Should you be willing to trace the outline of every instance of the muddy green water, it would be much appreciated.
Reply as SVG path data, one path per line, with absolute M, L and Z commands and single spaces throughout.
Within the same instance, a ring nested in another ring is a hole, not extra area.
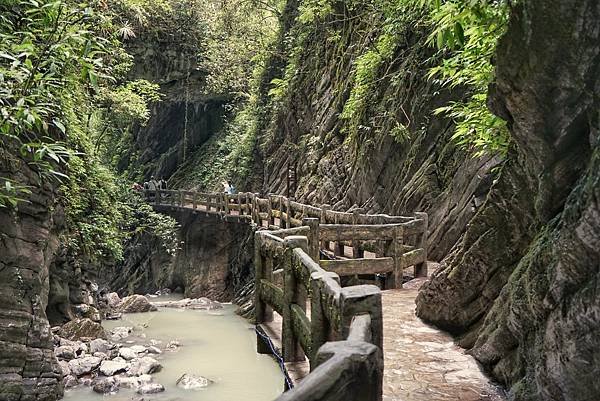
M 144 400 L 170 401 L 271 401 L 281 394 L 283 387 L 283 377 L 276 362 L 269 356 L 256 354 L 256 339 L 252 325 L 234 313 L 234 306 L 224 304 L 224 309 L 213 311 L 201 311 L 160 308 L 158 312 L 124 315 L 123 320 L 105 322 L 104 326 L 108 329 L 118 326 L 133 326 L 136 334 L 123 342 L 134 340 L 136 344 L 148 345 L 151 339 L 162 341 L 161 350 L 170 340 L 178 340 L 182 345 L 177 352 L 164 351 L 158 358 L 163 366 L 162 371 L 151 376 L 166 388 L 164 393 L 143 396 Z M 135 394 L 132 390 L 122 389 L 115 395 L 103 396 L 92 392 L 90 388 L 80 388 L 66 391 L 64 399 L 70 401 L 130 401 Z M 185 373 L 199 374 L 216 382 L 200 391 L 178 389 L 175 384 L 178 378 Z

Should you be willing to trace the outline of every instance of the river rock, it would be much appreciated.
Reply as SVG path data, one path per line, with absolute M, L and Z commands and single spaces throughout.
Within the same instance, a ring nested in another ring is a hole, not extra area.
M 119 306 L 119 310 L 123 313 L 137 313 L 144 312 L 155 311 L 158 309 L 153 305 L 152 305 L 146 297 L 141 295 L 132 295 L 124 298 Z
M 92 387 L 93 391 L 97 393 L 104 394 L 114 393 L 118 391 L 119 387 L 118 383 L 116 381 L 113 377 L 109 377 L 105 378 L 101 378 L 95 379 L 92 383 Z
M 138 357 L 137 353 L 132 349 L 127 347 L 123 347 L 119 349 L 119 355 L 126 360 L 132 360 Z
M 121 302 L 121 300 L 119 296 L 116 292 L 111 292 L 106 295 L 106 298 L 108 306 L 112 308 L 117 308 Z
M 188 390 L 199 390 L 205 388 L 209 385 L 213 383 L 213 381 L 202 376 L 190 374 L 184 374 L 177 380 L 176 385 L 181 388 Z
M 173 351 L 173 350 L 177 350 L 181 345 L 179 341 L 175 340 L 174 340 L 167 342 L 166 348 Z
M 86 356 L 79 359 L 74 359 L 68 362 L 71 372 L 77 377 L 85 375 L 90 373 L 100 365 L 102 361 L 101 359 L 93 356 Z
M 60 336 L 69 340 L 79 340 L 89 338 L 108 338 L 104 329 L 99 323 L 97 323 L 88 318 L 84 319 L 73 320 L 62 326 L 59 332 Z
M 68 375 L 64 377 L 63 382 L 65 388 L 71 388 L 77 386 L 79 383 L 76 377 L 72 375 Z
M 157 383 L 148 383 L 142 385 L 138 388 L 136 392 L 139 394 L 153 394 L 157 393 L 162 392 L 165 390 L 163 386 L 161 384 Z
M 71 375 L 71 369 L 70 369 L 67 361 L 61 360 L 58 362 L 62 372 L 63 377 L 67 377 L 67 376 Z
M 91 341 L 90 340 L 89 347 L 90 353 L 94 353 L 99 352 L 106 354 L 108 354 L 108 351 L 115 347 L 114 346 L 114 345 L 103 339 L 99 338 Z
M 205 297 L 197 298 L 194 299 L 188 298 L 176 301 L 153 302 L 154 305 L 159 307 L 176 308 L 183 308 L 199 310 L 212 310 L 219 309 L 223 308 L 222 304 L 216 301 L 213 301 Z
M 123 360 L 119 361 L 120 360 L 106 360 L 101 362 L 99 370 L 103 375 L 108 376 L 112 376 L 118 373 L 124 372 L 128 369 L 129 364 Z
M 131 327 L 121 326 L 113 329 L 112 328 L 111 334 L 111 338 L 116 341 L 119 341 L 124 339 L 128 337 L 132 331 L 134 329 Z
M 136 377 L 132 377 L 121 375 L 115 376 L 115 379 L 118 383 L 120 387 L 135 389 L 139 388 L 144 384 L 152 382 L 152 378 L 149 374 L 145 374 Z
M 162 369 L 162 365 L 155 359 L 148 356 L 147 356 L 133 360 L 127 371 L 130 376 L 141 376 L 139 375 L 154 373 L 159 371 Z
M 134 345 L 129 348 L 138 354 L 147 352 L 147 348 L 145 346 L 139 345 Z
M 158 347 L 154 346 L 149 346 L 147 349 L 149 353 L 154 354 L 162 354 L 162 352 Z
M 72 346 L 60 346 L 56 348 L 55 347 L 54 353 L 56 357 L 60 360 L 68 361 L 76 358 L 76 353 Z

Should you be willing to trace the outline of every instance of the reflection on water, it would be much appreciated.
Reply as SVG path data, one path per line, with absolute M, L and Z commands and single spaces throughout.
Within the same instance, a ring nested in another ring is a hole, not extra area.
M 148 345 L 151 339 L 162 341 L 161 350 L 170 340 L 178 340 L 182 345 L 176 352 L 164 351 L 158 358 L 163 366 L 162 371 L 153 375 L 154 381 L 162 384 L 166 389 L 164 393 L 142 396 L 146 400 L 169 401 L 271 401 L 283 391 L 283 377 L 277 365 L 270 356 L 256 354 L 256 339 L 252 326 L 234 313 L 234 306 L 224 304 L 224 309 L 213 311 L 203 311 L 168 309 L 161 309 L 157 312 L 124 315 L 123 320 L 103 322 L 107 330 L 117 326 L 135 326 L 135 343 Z M 90 388 L 78 388 L 66 392 L 65 399 L 71 401 L 130 401 L 135 394 L 130 390 L 122 388 L 117 394 L 104 397 L 92 392 Z M 215 383 L 200 391 L 184 390 L 176 387 L 175 382 L 184 373 L 196 374 L 212 379 Z

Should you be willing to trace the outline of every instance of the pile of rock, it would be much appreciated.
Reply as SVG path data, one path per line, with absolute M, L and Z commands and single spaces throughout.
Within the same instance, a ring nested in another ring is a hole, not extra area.
M 59 361 L 63 373 L 64 383 L 66 388 L 82 385 L 91 386 L 95 392 L 104 394 L 117 392 L 120 388 L 131 388 L 141 394 L 146 394 L 164 391 L 164 387 L 160 384 L 152 382 L 151 374 L 160 371 L 162 366 L 156 358 L 163 351 L 153 344 L 148 346 L 140 345 L 125 346 L 102 338 L 91 339 L 87 338 L 69 339 L 60 336 L 61 333 L 72 333 L 72 327 L 69 331 L 55 330 L 58 334 L 54 336 L 55 346 L 55 355 Z M 121 340 L 127 337 L 132 331 L 132 327 L 118 327 L 111 332 L 111 338 Z
M 213 301 L 204 297 L 199 298 L 186 298 L 181 300 L 175 301 L 153 302 L 152 305 L 159 307 L 178 308 L 182 308 L 198 310 L 215 310 L 223 308 L 222 304 L 216 301 Z

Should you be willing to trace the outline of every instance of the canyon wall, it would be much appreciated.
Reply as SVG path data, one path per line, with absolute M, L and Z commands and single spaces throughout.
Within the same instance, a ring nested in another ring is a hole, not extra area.
M 452 100 L 460 100 L 463 90 L 448 91 L 426 77 L 434 63 L 432 48 L 425 43 L 428 33 L 422 14 L 413 10 L 405 14 L 393 55 L 379 67 L 360 121 L 355 124 L 340 118 L 352 88 L 357 60 L 372 49 L 379 33 L 374 27 L 382 24 L 376 17 L 358 18 L 368 12 L 359 5 L 346 10 L 343 2 L 333 2 L 335 9 L 324 21 L 316 22 L 311 28 L 296 22 L 280 35 L 295 37 L 308 30 L 304 40 L 298 43 L 295 58 L 286 60 L 289 68 L 296 68 L 289 83 L 287 99 L 270 106 L 273 112 L 263 117 L 266 123 L 258 138 L 258 148 L 263 156 L 257 159 L 265 192 L 286 193 L 288 165 L 297 166 L 298 186 L 294 197 L 311 204 L 329 204 L 339 210 L 346 210 L 356 205 L 370 212 L 382 212 L 401 215 L 421 211 L 429 213 L 431 231 L 429 236 L 430 258 L 439 260 L 448 254 L 463 233 L 488 191 L 494 179 L 493 168 L 500 162 L 492 156 L 474 157 L 472 152 L 458 148 L 451 139 L 455 129 L 451 121 L 432 112 Z M 279 69 L 279 77 L 284 77 L 285 65 Z M 268 78 L 278 77 L 272 67 Z M 289 6 L 287 13 L 296 13 Z
M 495 113 L 508 121 L 512 140 L 512 150 L 486 202 L 471 222 L 459 246 L 423 288 L 417 300 L 417 315 L 461 336 L 461 342 L 497 379 L 510 388 L 512 400 L 556 400 L 591 401 L 600 398 L 600 385 L 596 379 L 600 371 L 600 297 L 600 136 L 599 132 L 600 86 L 600 2 L 587 0 L 575 1 L 529 0 L 514 7 L 508 31 L 500 42 L 497 54 L 497 81 L 490 91 L 489 103 Z
M 181 227 L 179 232 L 180 247 L 174 255 L 169 255 L 161 245 L 158 239 L 149 234 L 144 234 L 134 237 L 128 246 L 123 262 L 115 266 L 109 287 L 123 295 L 153 293 L 159 289 L 168 288 L 172 290 L 180 289 L 186 297 L 205 297 L 224 302 L 230 302 L 252 279 L 254 273 L 252 264 L 254 228 L 249 224 L 224 221 L 219 215 L 209 215 L 186 210 L 174 211 L 164 207 L 162 211 L 175 218 Z
M 40 180 L 38 173 L 34 171 L 22 160 L 15 156 L 16 152 L 8 152 L 3 147 L 0 151 L 0 171 L 3 177 L 8 177 L 18 184 L 30 186 L 32 191 L 28 198 L 29 202 L 21 202 L 16 210 L 0 208 L 0 318 L 0 394 L 4 401 L 53 401 L 63 394 L 62 372 L 54 356 L 52 337 L 46 314 L 49 292 L 50 268 L 59 247 L 59 235 L 64 225 L 64 214 L 56 199 L 56 187 L 52 183 Z

